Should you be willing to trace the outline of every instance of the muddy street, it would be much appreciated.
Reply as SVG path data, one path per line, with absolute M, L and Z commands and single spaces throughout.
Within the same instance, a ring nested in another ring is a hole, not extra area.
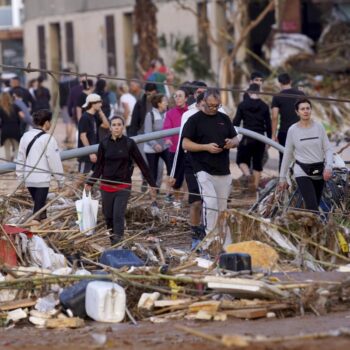
M 269 337 L 298 336 L 313 333 L 321 333 L 346 327 L 350 329 L 350 312 L 338 312 L 319 317 L 309 315 L 302 317 L 279 319 L 264 319 L 252 321 L 240 320 L 231 320 L 224 322 L 210 322 L 176 321 L 160 324 L 153 324 L 149 322 L 141 322 L 137 325 L 123 324 L 100 324 L 89 322 L 84 328 L 77 330 L 50 330 L 38 329 L 28 326 L 11 329 L 0 329 L 0 348 L 8 350 L 42 350 L 50 348 L 52 350 L 64 349 L 68 350 L 113 349 L 160 349 L 174 350 L 180 347 L 185 350 L 208 349 L 214 349 L 219 346 L 215 341 L 206 339 L 200 336 L 195 336 L 177 328 L 182 325 L 192 331 L 196 331 L 203 334 L 220 338 L 225 335 L 264 335 Z M 258 343 L 245 349 L 287 349 L 310 350 L 314 349 L 325 350 L 330 348 L 342 350 L 349 349 L 350 343 L 350 337 L 324 338 L 318 339 L 315 335 L 314 339 L 291 340 L 283 343 Z

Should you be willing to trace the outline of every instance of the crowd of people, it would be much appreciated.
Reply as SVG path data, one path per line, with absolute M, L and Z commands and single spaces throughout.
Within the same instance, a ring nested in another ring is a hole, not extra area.
M 144 190 L 149 184 L 153 203 L 164 182 L 167 202 L 178 203 L 184 180 L 186 181 L 190 209 L 189 222 L 192 233 L 192 250 L 196 247 L 204 237 L 211 234 L 209 241 L 220 240 L 224 244 L 230 243 L 230 236 L 225 233 L 224 223 L 220 215 L 226 208 L 232 184 L 230 165 L 230 149 L 238 147 L 236 162 L 242 172 L 241 181 L 245 183 L 252 182 L 255 189 L 259 189 L 264 160 L 268 147 L 262 142 L 246 136 L 239 139 L 236 130 L 239 126 L 265 136 L 285 146 L 285 152 L 280 158 L 280 183 L 278 187 L 281 191 L 288 187 L 286 180 L 288 170 L 295 160 L 294 173 L 298 187 L 304 200 L 305 209 L 317 212 L 324 184 L 332 175 L 332 150 L 323 126 L 311 118 L 312 104 L 299 89 L 292 87 L 292 82 L 287 72 L 277 76 L 282 90 L 274 96 L 270 107 L 262 99 L 260 93 L 263 89 L 263 75 L 258 72 L 251 73 L 249 85 L 231 121 L 221 104 L 220 91 L 206 86 L 206 82 L 198 81 L 184 82 L 175 90 L 171 84 L 173 76 L 160 60 L 155 60 L 145 75 L 146 82 L 144 86 L 136 79 L 114 86 L 109 86 L 106 80 L 99 76 L 96 81 L 85 78 L 71 78 L 68 74 L 63 76 L 59 84 L 61 115 L 66 127 L 66 143 L 77 142 L 78 148 L 98 144 L 98 152 L 79 158 L 79 172 L 86 175 L 85 189 L 90 190 L 99 179 L 103 212 L 113 245 L 123 239 L 125 212 L 131 189 L 133 164 L 137 164 L 141 171 Z M 31 89 L 21 87 L 18 78 L 11 80 L 10 89 L 0 94 L 1 144 L 5 146 L 7 160 L 17 159 L 17 172 L 32 196 L 34 203 L 34 213 L 44 207 L 50 180 L 38 181 L 39 175 L 34 169 L 39 163 L 41 168 L 54 174 L 62 187 L 62 165 L 59 159 L 57 143 L 48 133 L 52 116 L 50 109 L 52 103 L 49 90 L 43 85 L 43 77 L 31 82 Z M 130 137 L 137 135 L 180 127 L 180 134 L 136 144 Z M 44 211 L 35 220 L 40 221 L 46 217 Z M 164 166 L 168 178 L 163 182 Z M 35 161 L 40 153 L 41 159 Z M 220 238 L 218 232 L 224 232 Z

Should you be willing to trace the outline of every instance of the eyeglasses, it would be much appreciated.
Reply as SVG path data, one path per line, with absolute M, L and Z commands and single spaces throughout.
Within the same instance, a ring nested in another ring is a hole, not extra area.
M 207 108 L 210 109 L 218 109 L 223 105 L 219 104 L 216 104 L 210 105 L 206 103 Z

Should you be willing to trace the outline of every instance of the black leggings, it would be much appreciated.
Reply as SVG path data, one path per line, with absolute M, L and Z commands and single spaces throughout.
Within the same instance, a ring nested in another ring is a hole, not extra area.
M 49 189 L 48 187 L 28 187 L 28 189 L 31 195 L 34 202 L 34 206 L 33 213 L 35 213 L 45 206 L 46 201 Z M 47 217 L 46 212 L 46 210 L 39 214 L 35 219 L 39 220 L 43 220 Z
M 296 181 L 299 189 L 303 198 L 305 206 L 305 209 L 310 210 L 317 212 L 321 200 L 324 184 L 324 179 L 315 180 L 310 178 L 311 177 L 303 176 L 301 177 L 296 177 Z
M 124 232 L 125 214 L 129 197 L 130 197 L 130 189 L 124 189 L 117 192 L 108 192 L 101 190 L 102 202 L 102 210 L 104 215 L 107 228 L 112 231 L 111 234 L 111 240 L 112 244 L 118 243 L 122 239 Z

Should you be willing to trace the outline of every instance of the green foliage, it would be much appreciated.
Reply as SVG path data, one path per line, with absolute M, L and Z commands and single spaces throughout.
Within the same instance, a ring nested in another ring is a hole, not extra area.
M 170 42 L 168 44 L 165 35 L 162 35 L 159 39 L 159 46 L 163 48 L 167 48 L 174 52 L 175 58 L 172 64 L 172 67 L 177 74 L 181 75 L 185 75 L 188 71 L 192 72 L 195 79 L 213 79 L 213 74 L 210 69 L 210 64 L 201 55 L 198 49 L 198 45 L 196 44 L 191 36 L 179 37 L 171 37 Z

